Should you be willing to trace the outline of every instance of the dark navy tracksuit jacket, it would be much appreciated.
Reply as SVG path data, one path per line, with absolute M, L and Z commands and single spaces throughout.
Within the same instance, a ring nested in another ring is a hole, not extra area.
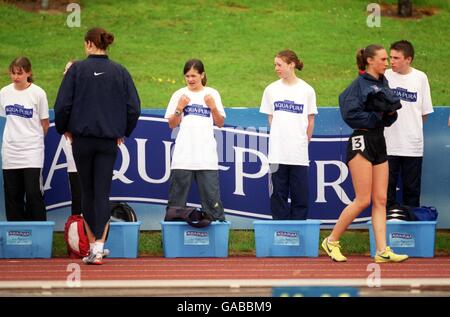
M 383 96 L 386 103 L 390 103 L 395 104 L 400 102 L 399 98 L 395 96 L 388 86 L 388 82 L 382 74 L 378 80 L 366 73 L 363 74 L 358 76 L 339 96 L 339 105 L 341 114 L 344 121 L 353 129 L 370 129 L 383 128 L 391 125 L 397 120 L 397 113 L 389 116 L 385 112 L 371 110 L 375 108 L 371 103 L 371 96 L 379 92 L 384 92 Z
M 137 123 L 140 113 L 140 102 L 138 94 L 130 75 L 124 67 L 108 59 L 107 55 L 90 55 L 86 60 L 76 62 L 70 67 L 61 84 L 54 107 L 56 128 L 59 133 L 71 132 L 75 136 L 89 136 L 101 138 L 110 138 L 115 139 L 130 135 Z

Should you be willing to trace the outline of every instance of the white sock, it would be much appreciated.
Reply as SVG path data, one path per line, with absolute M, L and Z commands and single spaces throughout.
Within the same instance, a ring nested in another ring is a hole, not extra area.
M 95 243 L 93 242 L 94 243 L 89 243 L 90 249 L 89 247 L 91 254 L 93 251 Z
M 99 253 L 103 253 L 103 251 L 104 243 L 99 242 L 95 242 L 94 248 L 93 249 L 93 253 L 95 254 Z

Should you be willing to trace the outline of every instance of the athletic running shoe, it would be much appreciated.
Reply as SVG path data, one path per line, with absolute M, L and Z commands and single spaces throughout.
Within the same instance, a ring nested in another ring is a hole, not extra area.
M 376 263 L 396 262 L 400 262 L 404 261 L 408 259 L 408 255 L 404 255 L 396 254 L 392 251 L 390 247 L 389 246 L 381 253 L 377 252 L 374 258 Z
M 339 262 L 343 262 L 347 261 L 347 257 L 343 256 L 340 250 L 341 246 L 340 247 L 339 241 L 328 241 L 328 238 L 325 238 L 322 243 L 321 245 L 325 252 L 330 256 L 333 261 Z
M 110 253 L 110 250 L 108 249 L 103 249 L 103 255 L 102 253 L 103 258 L 107 257 Z M 89 253 L 91 252 L 90 250 Z
M 95 253 L 91 253 L 86 257 L 85 257 L 82 259 L 83 263 L 88 264 L 101 265 L 103 264 L 102 259 L 103 259 L 103 255 L 102 253 L 98 253 L 94 254 Z

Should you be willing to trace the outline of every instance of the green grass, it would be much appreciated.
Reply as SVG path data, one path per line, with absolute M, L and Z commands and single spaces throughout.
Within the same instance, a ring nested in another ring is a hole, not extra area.
M 255 251 L 254 234 L 253 230 L 231 230 L 229 240 L 229 256 L 255 256 Z M 348 230 L 340 240 L 343 247 L 344 254 L 349 255 L 365 255 L 369 256 L 370 252 L 369 235 L 367 230 Z M 139 252 L 139 256 L 163 256 L 161 237 L 161 231 L 143 231 L 140 233 Z M 435 251 L 435 255 L 450 256 L 450 230 L 438 230 L 436 236 Z M 53 257 L 63 257 L 67 256 L 63 232 L 55 232 L 53 243 Z M 330 230 L 321 230 L 320 235 L 320 242 L 325 237 L 329 235 Z M 324 251 L 320 251 L 320 255 L 324 255 Z
M 315 88 L 319 106 L 336 106 L 338 95 L 356 75 L 354 56 L 356 49 L 371 43 L 378 43 L 388 46 L 391 42 L 404 38 L 412 41 L 417 51 L 414 66 L 428 73 L 434 105 L 450 105 L 450 79 L 447 73 L 450 50 L 449 38 L 450 34 L 450 5 L 446 0 L 414 1 L 421 5 L 433 6 L 439 9 L 436 15 L 418 20 L 403 20 L 381 16 L 381 28 L 366 27 L 367 1 L 359 0 L 302 0 L 270 1 L 248 0 L 147 1 L 103 0 L 82 1 L 81 28 L 68 28 L 65 23 L 68 13 L 32 13 L 23 11 L 0 0 L 0 87 L 9 84 L 7 68 L 11 60 L 18 55 L 27 55 L 32 61 L 36 83 L 45 89 L 52 108 L 61 79 L 63 68 L 67 60 L 84 58 L 83 45 L 84 34 L 90 27 L 100 25 L 115 34 L 116 41 L 110 50 L 110 57 L 127 67 L 134 78 L 144 107 L 149 108 L 165 108 L 172 93 L 183 85 L 182 68 L 187 58 L 196 57 L 205 62 L 209 85 L 218 89 L 226 107 L 243 106 L 253 107 L 259 105 L 264 87 L 277 78 L 273 70 L 273 58 L 276 52 L 287 47 L 296 51 L 306 65 L 300 75 Z

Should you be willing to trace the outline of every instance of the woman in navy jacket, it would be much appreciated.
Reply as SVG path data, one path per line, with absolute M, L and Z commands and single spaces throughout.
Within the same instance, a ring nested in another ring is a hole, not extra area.
M 344 120 L 354 131 L 350 137 L 347 148 L 347 163 L 349 167 L 355 192 L 355 200 L 344 209 L 330 235 L 322 241 L 322 247 L 329 256 L 335 261 L 342 262 L 348 260 L 341 254 L 339 240 L 347 228 L 360 213 L 372 203 L 372 220 L 377 250 L 375 257 L 375 262 L 400 262 L 406 260 L 409 256 L 395 254 L 386 243 L 386 206 L 388 179 L 388 167 L 386 147 L 383 131 L 385 126 L 390 126 L 397 118 L 396 110 L 400 107 L 400 101 L 389 88 L 388 83 L 383 75 L 388 65 L 388 55 L 384 48 L 378 45 L 371 45 L 357 52 L 357 63 L 361 73 L 339 97 L 339 102 L 341 114 Z
M 88 226 L 94 236 L 90 242 L 95 243 L 91 254 L 82 261 L 89 264 L 102 264 L 103 246 L 107 235 L 110 216 L 109 199 L 114 164 L 116 159 L 118 146 L 123 143 L 124 137 L 128 137 L 136 126 L 140 113 L 140 101 L 137 91 L 129 73 L 123 66 L 110 60 L 106 54 L 106 49 L 114 40 L 114 36 L 101 28 L 93 28 L 85 34 L 85 51 L 88 56 L 85 60 L 76 62 L 70 67 L 61 84 L 54 107 L 55 113 L 55 124 L 57 131 L 72 141 L 73 153 L 81 184 L 82 194 L 82 205 L 83 215 Z

